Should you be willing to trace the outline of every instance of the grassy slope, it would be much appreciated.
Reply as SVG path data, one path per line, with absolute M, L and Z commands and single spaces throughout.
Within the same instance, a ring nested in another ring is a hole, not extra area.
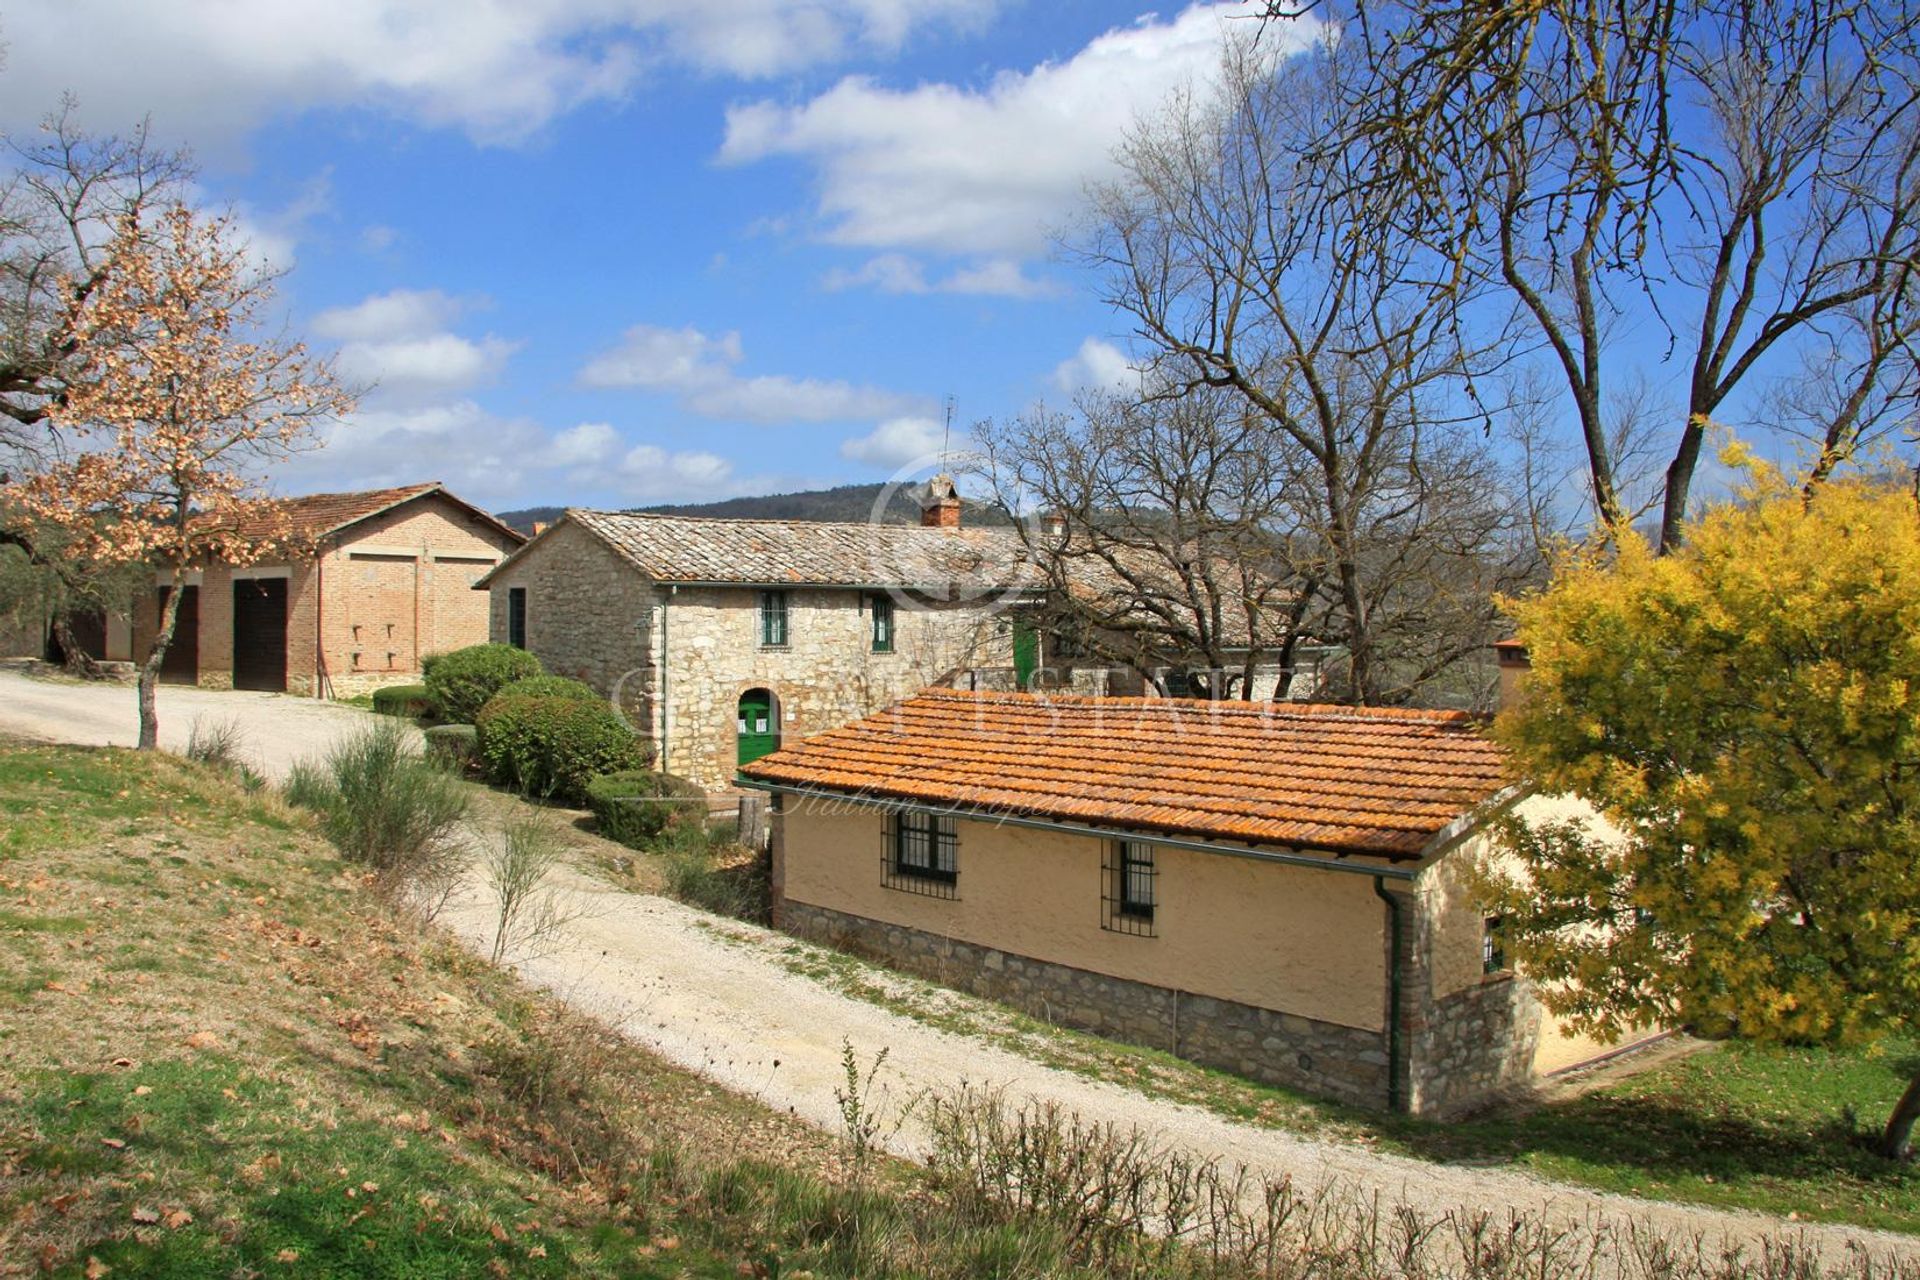
M 192 765 L 124 752 L 0 749 L 0 1273 L 199 1275 L 235 1272 L 414 1275 L 731 1274 L 752 1243 L 712 1212 L 646 1193 L 651 1170 L 672 1171 L 686 1146 L 737 1156 L 777 1152 L 804 1171 L 830 1158 L 824 1138 L 579 1026 L 553 1026 L 561 1015 L 457 949 L 395 926 L 296 816 Z M 585 1113 L 626 1121 L 610 1151 L 607 1125 L 571 1122 Z M 791 1189 L 827 1195 L 800 1176 Z M 777 1169 L 756 1176 L 785 1186 Z
M 790 941 L 779 956 L 787 968 L 838 990 L 943 1029 L 988 1040 L 1050 1065 L 1210 1109 L 1250 1123 L 1338 1138 L 1439 1160 L 1519 1165 L 1543 1176 L 1629 1194 L 1920 1232 L 1920 1169 L 1879 1159 L 1868 1144 L 1914 1070 L 1915 1045 L 1897 1041 L 1871 1051 L 1783 1050 L 1728 1044 L 1551 1104 L 1461 1123 L 1437 1124 L 1345 1108 L 1192 1064 L 1163 1053 L 1054 1027 L 994 1003 L 955 993 L 824 948 Z M 731 927 L 716 921 L 714 933 L 727 938 Z

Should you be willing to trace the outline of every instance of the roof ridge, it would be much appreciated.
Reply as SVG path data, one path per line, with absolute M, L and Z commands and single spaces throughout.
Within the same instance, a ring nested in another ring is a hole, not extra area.
M 1203 709 L 1214 715 L 1290 716 L 1299 719 L 1364 721 L 1368 720 L 1429 722 L 1438 724 L 1483 723 L 1493 718 L 1487 713 L 1453 709 L 1365 706 L 1329 703 L 1302 703 L 1262 700 L 1185 698 L 1136 695 L 1105 695 L 929 688 L 896 705 L 901 707 L 924 697 L 1042 707 L 1129 706 L 1142 708 Z

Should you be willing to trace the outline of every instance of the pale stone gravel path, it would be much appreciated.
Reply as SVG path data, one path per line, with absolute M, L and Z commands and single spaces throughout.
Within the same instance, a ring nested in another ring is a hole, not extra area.
M 604 1019 L 666 1058 L 835 1133 L 841 1125 L 833 1091 L 842 1083 L 842 1039 L 868 1064 L 882 1047 L 889 1051 L 880 1086 L 893 1114 L 923 1091 L 952 1089 L 963 1083 L 1004 1087 L 1008 1102 L 1049 1099 L 1087 1119 L 1138 1128 L 1159 1142 L 1294 1180 L 1295 1187 L 1380 1197 L 1384 1204 L 1405 1203 L 1431 1216 L 1462 1208 L 1504 1216 L 1511 1210 L 1540 1212 L 1561 1223 L 1591 1227 L 1598 1219 L 1751 1247 L 1787 1232 L 1835 1258 L 1851 1245 L 1920 1262 L 1920 1237 L 1831 1225 L 1800 1224 L 1755 1215 L 1602 1194 L 1510 1170 L 1437 1164 L 1379 1152 L 1352 1142 L 1315 1139 L 1238 1123 L 1193 1106 L 1166 1101 L 1034 1062 L 990 1043 L 930 1027 L 793 972 L 781 955 L 797 945 L 788 936 L 712 916 L 662 897 L 628 893 L 569 872 L 563 890 L 583 913 L 546 954 L 518 964 L 523 975 L 576 1007 Z M 482 950 L 492 937 L 483 902 L 470 898 L 444 918 Z M 921 1156 L 927 1136 L 911 1112 L 887 1142 L 899 1154 Z
M 294 762 L 323 755 L 332 743 L 370 722 L 371 713 L 357 707 L 287 694 L 211 690 L 162 684 L 155 693 L 162 749 L 184 750 L 196 720 L 211 724 L 232 721 L 240 730 L 242 756 L 265 777 L 282 778 Z M 0 670 L 0 732 L 27 739 L 95 746 L 136 746 L 139 724 L 135 687 L 130 683 L 90 683 L 28 675 L 16 670 Z
M 1239 1124 L 1208 1112 L 1045 1066 L 983 1041 L 935 1029 L 793 973 L 780 956 L 794 941 L 655 896 L 623 892 L 569 872 L 561 888 L 583 910 L 547 954 L 519 963 L 523 975 L 584 1011 L 601 1017 L 673 1062 L 834 1132 L 840 1123 L 833 1092 L 842 1082 L 842 1043 L 850 1041 L 865 1063 L 884 1047 L 889 1054 L 878 1091 L 895 1115 L 921 1093 L 968 1084 L 1003 1087 L 1009 1103 L 1049 1099 L 1087 1119 L 1138 1128 L 1163 1144 L 1292 1179 L 1304 1191 L 1322 1187 L 1408 1205 L 1430 1216 L 1455 1210 L 1540 1212 L 1555 1221 L 1589 1227 L 1601 1220 L 1748 1246 L 1786 1231 L 1834 1257 L 1851 1246 L 1920 1263 L 1920 1237 L 1606 1195 L 1508 1170 L 1434 1164 L 1350 1144 Z M 166 687 L 159 692 L 163 746 L 183 745 L 195 716 L 237 721 L 256 764 L 273 777 L 369 720 L 366 711 L 287 696 Z M 90 745 L 131 745 L 137 726 L 132 688 L 49 681 L 0 669 L 0 734 Z M 488 904 L 476 888 L 442 918 L 484 954 L 492 938 Z M 909 1157 L 922 1154 L 926 1135 L 911 1113 L 886 1136 L 890 1148 Z

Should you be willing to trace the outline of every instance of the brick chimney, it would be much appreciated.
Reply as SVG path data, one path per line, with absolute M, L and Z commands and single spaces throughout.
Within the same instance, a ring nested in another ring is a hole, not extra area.
M 1494 643 L 1491 647 L 1496 655 L 1498 674 L 1498 710 L 1505 711 L 1517 706 L 1524 695 L 1523 684 L 1524 678 L 1531 665 L 1527 649 L 1516 637 Z
M 961 524 L 961 501 L 952 477 L 948 474 L 942 473 L 930 479 L 921 498 L 921 523 L 924 527 L 959 528 Z

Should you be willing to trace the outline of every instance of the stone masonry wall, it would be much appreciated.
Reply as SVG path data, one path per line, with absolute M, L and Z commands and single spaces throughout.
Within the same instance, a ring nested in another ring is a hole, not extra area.
M 1386 1099 L 1387 1061 L 1384 1035 L 1219 999 L 1202 997 L 1031 958 L 780 897 L 776 881 L 776 925 L 792 934 L 871 957 L 945 985 L 1012 1005 L 1045 1020 L 1153 1048 L 1250 1078 L 1364 1106 L 1381 1107 Z
M 772 649 L 759 645 L 760 591 L 752 587 L 683 588 L 670 597 L 659 593 L 652 638 L 653 657 L 666 677 L 661 681 L 669 769 L 711 788 L 731 787 L 737 763 L 736 718 L 740 696 L 753 688 L 771 691 L 783 740 L 791 741 L 848 723 L 921 690 L 959 667 L 1011 661 L 1011 629 L 987 605 L 901 598 L 896 602 L 893 652 L 872 652 L 870 594 L 854 589 L 795 588 L 787 591 L 789 645 Z

